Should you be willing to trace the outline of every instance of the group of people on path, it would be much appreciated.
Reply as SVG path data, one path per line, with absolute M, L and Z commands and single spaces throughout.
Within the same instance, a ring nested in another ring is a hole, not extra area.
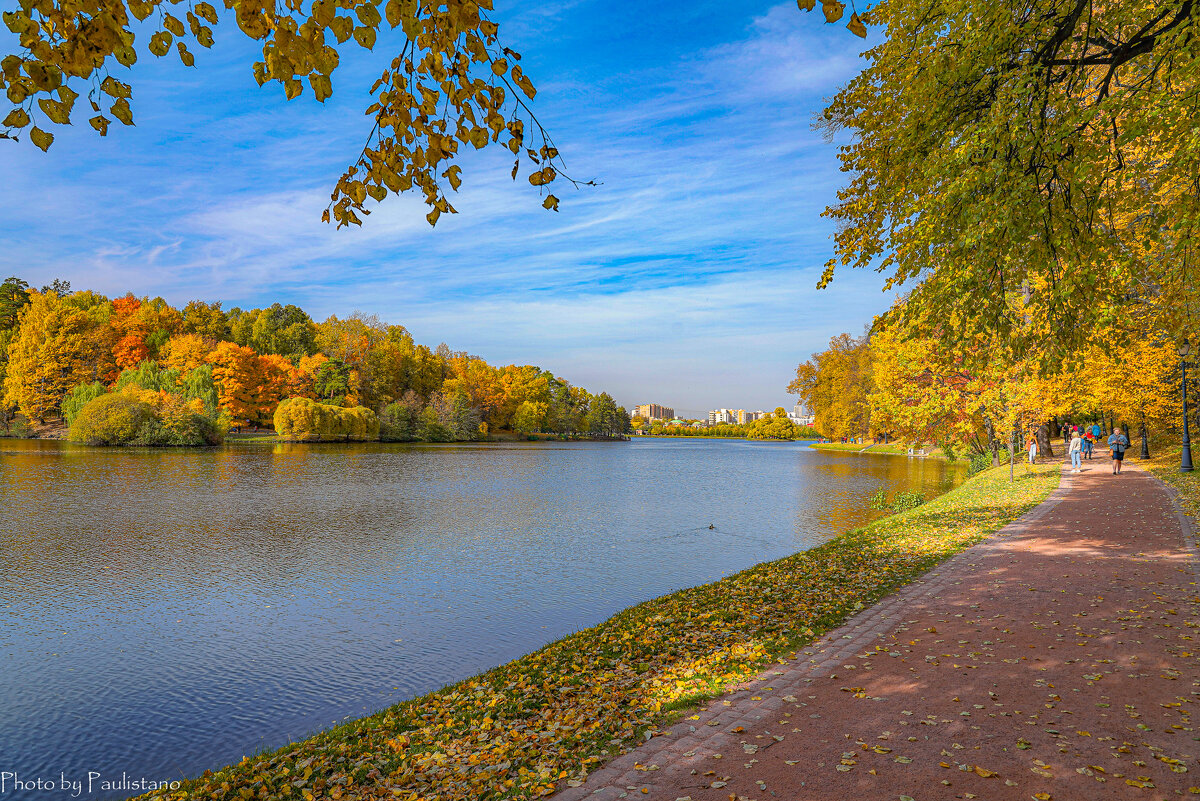
M 1064 427 L 1063 432 L 1064 440 L 1072 466 L 1072 472 L 1082 472 L 1082 463 L 1083 459 L 1092 460 L 1095 444 L 1102 436 L 1102 428 L 1097 422 L 1089 425 Z M 1119 427 L 1115 427 L 1107 439 L 1106 444 L 1111 454 L 1113 475 L 1120 475 L 1123 462 L 1124 454 L 1130 443 Z M 1032 465 L 1036 460 L 1038 447 L 1036 435 L 1030 437 L 1029 460 Z

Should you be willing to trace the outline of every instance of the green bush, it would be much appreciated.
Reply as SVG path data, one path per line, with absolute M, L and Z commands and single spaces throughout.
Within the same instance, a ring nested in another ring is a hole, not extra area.
M 85 403 L 75 416 L 68 432 L 68 440 L 96 445 L 196 446 L 221 444 L 227 427 L 218 421 L 196 412 L 183 403 L 169 399 L 158 409 L 129 392 L 115 392 L 101 395 Z
M 898 492 L 890 501 L 886 490 L 880 490 L 869 497 L 869 504 L 871 508 L 881 510 L 889 510 L 895 513 L 903 512 L 916 508 L 925 502 L 924 494 L 917 492 Z
M 378 441 L 380 437 L 380 421 L 373 411 L 364 407 L 343 408 L 321 403 L 305 398 L 291 398 L 280 403 L 275 412 L 274 419 L 275 430 L 282 439 L 293 441 Z
M 380 437 L 382 441 L 399 442 L 413 441 L 417 439 L 417 418 L 418 412 L 408 403 L 397 401 L 384 408 L 380 415 Z
M 967 472 L 968 476 L 972 476 L 993 465 L 993 458 L 991 452 L 987 452 L 972 454 L 970 458 Z M 1006 447 L 999 450 L 999 460 L 1002 465 L 1009 460 L 1009 453 Z
M 901 512 L 910 510 L 922 505 L 925 501 L 924 495 L 919 492 L 901 492 L 896 495 L 891 507 L 897 512 Z
M 90 384 L 82 384 L 74 388 L 63 400 L 60 407 L 64 419 L 69 427 L 73 424 L 81 409 L 92 400 L 107 393 L 107 389 L 101 382 L 97 381 Z
M 109 393 L 92 399 L 79 410 L 68 432 L 69 441 L 98 445 L 119 445 L 134 442 L 146 426 L 158 422 L 153 407 L 124 393 Z

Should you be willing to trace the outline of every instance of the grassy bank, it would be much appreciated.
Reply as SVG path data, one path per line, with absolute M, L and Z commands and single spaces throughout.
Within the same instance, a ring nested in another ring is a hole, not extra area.
M 894 455 L 908 455 L 909 445 L 901 443 L 889 443 L 885 444 L 879 443 L 868 444 L 842 443 L 814 443 L 811 447 L 819 450 L 879 453 Z M 924 458 L 947 459 L 945 453 L 939 448 L 926 446 L 927 450 Z M 918 450 L 921 446 L 915 446 Z
M 1154 458 L 1148 461 L 1136 461 L 1166 483 L 1178 490 L 1184 511 L 1195 520 L 1200 521 L 1200 469 L 1187 473 L 1180 473 L 1181 453 L 1181 445 L 1156 448 Z M 1193 445 L 1193 458 L 1200 468 L 1200 449 Z M 1139 446 L 1134 446 L 1129 453 L 1134 454 L 1139 453 Z
M 833 451 L 843 451 L 856 452 L 864 450 L 868 445 L 860 443 L 813 443 L 810 447 L 814 449 Z
M 674 714 L 755 675 L 767 663 L 793 656 L 796 648 L 948 557 L 968 547 L 1043 500 L 1058 483 L 1059 467 L 1019 468 L 1016 483 L 1008 482 L 1007 468 L 984 471 L 952 491 L 917 508 L 845 534 L 817 548 L 753 567 L 723 580 L 654 599 L 489 672 L 279 750 L 257 756 L 183 785 L 180 790 L 154 792 L 147 797 L 170 799 L 330 798 L 335 799 L 527 799 L 548 795 L 557 787 L 579 780 L 611 756 L 642 741 L 646 732 L 669 721 Z

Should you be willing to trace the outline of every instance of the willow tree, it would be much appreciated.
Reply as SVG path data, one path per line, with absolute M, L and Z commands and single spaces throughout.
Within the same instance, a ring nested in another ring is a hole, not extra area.
M 1119 330 L 1133 306 L 1152 311 L 1154 325 L 1179 334 L 1198 319 L 1200 276 L 1196 261 L 1200 216 L 1200 139 L 1194 135 L 1199 105 L 1197 13 L 1191 1 L 1098 3 L 1091 0 L 881 0 L 866 20 L 887 30 L 884 42 L 867 52 L 868 66 L 833 99 L 823 117 L 829 133 L 851 135 L 838 154 L 851 179 L 827 214 L 839 223 L 835 253 L 821 281 L 827 285 L 838 266 L 868 267 L 886 274 L 888 287 L 912 286 L 903 314 L 956 341 L 981 341 L 997 334 L 1052 361 L 1100 332 Z M 1015 318 L 1002 300 L 1015 292 L 1027 298 L 1026 314 Z

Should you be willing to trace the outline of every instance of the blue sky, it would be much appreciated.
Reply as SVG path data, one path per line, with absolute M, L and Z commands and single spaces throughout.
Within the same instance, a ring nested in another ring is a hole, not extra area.
M 136 128 L 114 125 L 102 140 L 82 121 L 70 129 L 54 128 L 58 140 L 46 155 L 26 143 L 0 142 L 1 270 L 40 285 L 57 276 L 107 294 L 161 295 L 175 304 L 198 298 L 245 307 L 294 302 L 318 319 L 360 311 L 409 327 L 419 342 L 469 351 L 497 364 L 535 363 L 594 391 L 609 390 L 621 403 L 656 402 L 696 411 L 719 406 L 770 408 L 790 401 L 784 390 L 797 364 L 842 330 L 857 333 L 889 303 L 877 274 L 846 271 L 824 292 L 813 288 L 831 251 L 832 226 L 819 216 L 842 182 L 833 147 L 809 128 L 815 112 L 860 66 L 861 40 L 788 2 L 603 3 L 596 0 L 500 3 L 501 34 L 540 89 L 535 108 L 563 153 L 572 176 L 603 182 L 596 188 L 558 190 L 561 212 L 542 211 L 536 189 L 509 179 L 507 151 L 473 153 L 463 161 L 465 183 L 453 202 L 460 212 L 429 228 L 417 198 L 388 198 L 359 230 L 337 230 L 318 221 L 329 191 L 368 133 L 366 91 L 392 54 L 395 40 L 382 39 L 373 52 L 347 49 L 334 78 L 335 96 L 321 106 L 307 93 L 289 104 L 277 85 L 259 88 L 249 72 L 256 48 L 223 16 L 215 48 L 197 53 L 195 69 L 145 55 L 130 73 Z

